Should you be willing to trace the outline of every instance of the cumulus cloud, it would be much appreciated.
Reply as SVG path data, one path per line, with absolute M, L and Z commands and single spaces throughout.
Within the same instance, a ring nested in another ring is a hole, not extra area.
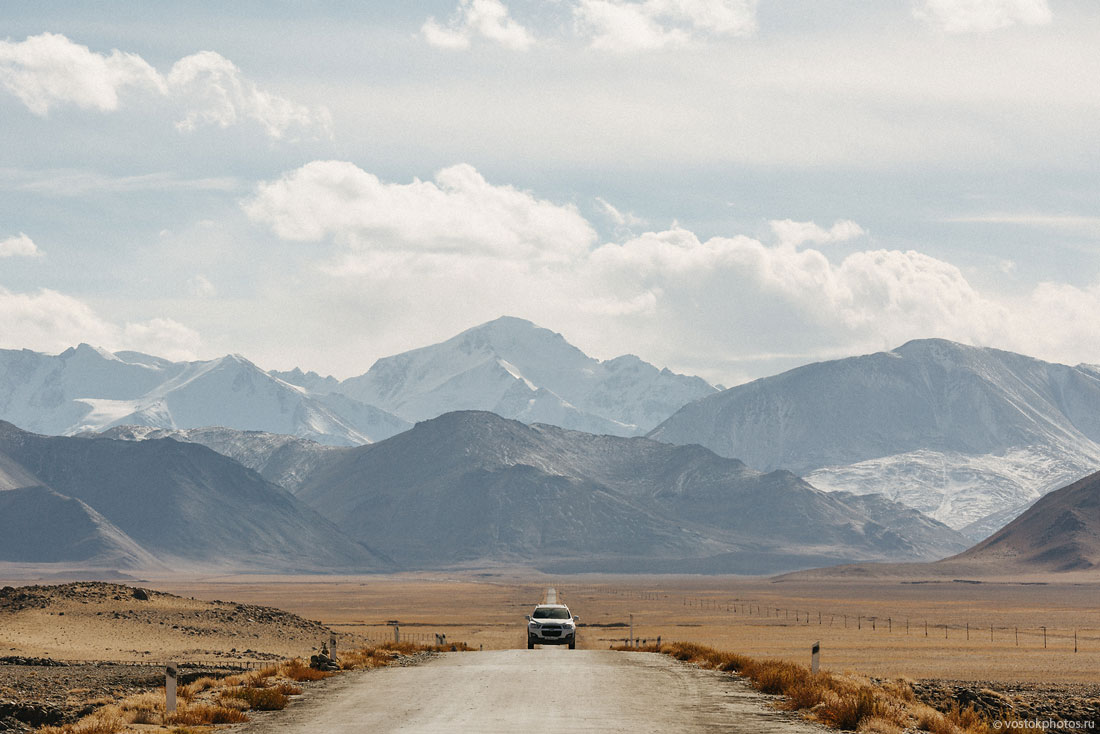
M 5 346 L 12 348 L 28 348 L 44 351 L 59 351 L 78 343 L 87 342 L 112 350 L 133 349 L 179 358 L 192 358 L 201 341 L 195 331 L 173 320 L 160 318 L 138 323 L 115 324 L 101 317 L 83 301 L 50 289 L 42 289 L 33 293 L 18 293 L 0 287 L 0 321 L 6 325 L 1 338 Z
M 1100 344 L 1100 326 L 1088 315 L 1100 311 L 1100 290 L 1047 283 L 1018 299 L 976 288 L 957 265 L 913 250 L 863 249 L 838 257 L 823 246 L 864 236 L 861 225 L 843 218 L 828 226 L 784 219 L 771 222 L 772 242 L 742 235 L 704 239 L 682 226 L 634 235 L 596 245 L 592 228 L 573 207 L 540 200 L 529 192 L 489 183 L 469 165 L 444 169 L 432 181 L 389 184 L 349 163 L 325 161 L 308 164 L 260 187 L 244 207 L 251 219 L 284 239 L 327 243 L 314 268 L 312 291 L 326 294 L 323 320 L 334 312 L 347 313 L 372 349 L 404 350 L 504 314 L 516 314 L 561 331 L 581 347 L 603 358 L 630 351 L 654 362 L 730 383 L 809 360 L 892 348 L 914 338 L 940 337 L 977 345 L 1002 347 L 1057 361 L 1089 361 L 1089 345 Z M 410 343 L 399 336 L 410 333 L 425 335 Z
M 161 318 L 139 323 L 115 324 L 101 317 L 83 301 L 50 289 L 44 289 L 31 293 L 16 293 L 0 287 L 0 323 L 4 324 L 0 339 L 0 345 L 7 348 L 26 348 L 48 352 L 58 352 L 79 343 L 86 342 L 114 351 L 128 349 L 150 352 L 173 359 L 193 359 L 202 341 L 195 331 L 173 320 Z
M 108 55 L 97 54 L 59 34 L 44 33 L 21 42 L 0 41 L 0 83 L 16 96 L 35 114 L 46 115 L 51 107 L 61 104 L 72 104 L 78 107 L 106 112 L 118 109 L 120 92 L 128 88 L 149 88 L 162 93 L 166 92 L 165 82 L 154 68 L 137 55 L 114 50 Z
M 534 197 L 530 192 L 488 183 L 474 167 L 462 164 L 440 170 L 433 181 L 415 180 L 409 184 L 388 183 L 350 163 L 338 161 L 315 161 L 287 174 L 280 179 L 260 185 L 254 197 L 243 204 L 250 219 L 270 227 L 280 238 L 313 242 L 332 236 L 363 251 L 459 252 L 469 254 L 488 254 L 511 259 L 531 258 L 550 261 L 568 259 L 584 253 L 596 241 L 595 231 L 572 205 L 560 205 Z
M 700 36 L 748 36 L 756 31 L 756 0 L 580 0 L 574 10 L 575 25 L 580 33 L 589 38 L 592 47 L 614 51 L 652 50 L 683 45 Z
M 271 138 L 278 139 L 299 132 L 317 131 L 329 136 L 331 129 L 331 116 L 326 108 L 312 109 L 260 89 L 252 82 L 244 77 L 236 65 L 221 55 L 209 50 L 182 58 L 175 63 L 167 77 L 168 89 L 185 104 L 186 116 L 176 124 L 181 131 L 193 131 L 201 124 L 213 124 L 224 128 L 249 120 L 259 124 Z
M 421 30 L 426 40 L 433 46 L 451 49 L 468 49 L 475 36 L 480 36 L 514 50 L 525 50 L 534 44 L 534 39 L 526 28 L 511 18 L 507 6 L 500 0 L 460 0 L 459 4 L 448 23 L 444 26 L 431 17 L 424 23 Z
M 99 54 L 59 34 L 43 33 L 20 42 L 0 41 L 0 84 L 17 97 L 36 115 L 46 116 L 53 107 L 68 105 L 104 112 L 113 112 L 120 108 L 120 97 L 128 90 L 144 90 L 183 109 L 184 118 L 176 125 L 182 131 L 192 131 L 201 124 L 213 124 L 224 128 L 245 121 L 255 122 L 271 137 L 277 139 L 300 133 L 329 135 L 331 117 L 325 108 L 312 109 L 258 88 L 229 60 L 214 52 L 206 51 L 185 57 L 176 62 L 167 75 L 163 75 L 138 55 L 114 50 L 109 54 Z
M 1053 15 L 1047 0 L 925 0 L 913 10 L 916 17 L 943 31 L 950 33 L 987 32 L 1014 25 L 1045 25 L 1052 21 Z
M 846 241 L 866 234 L 862 227 L 852 220 L 838 220 L 827 230 L 813 222 L 800 222 L 786 219 L 770 221 L 770 226 L 780 243 L 796 247 L 808 242 L 816 244 L 825 244 Z
M 36 257 L 42 255 L 30 237 L 21 232 L 18 236 L 10 237 L 0 241 L 0 258 L 15 257 Z

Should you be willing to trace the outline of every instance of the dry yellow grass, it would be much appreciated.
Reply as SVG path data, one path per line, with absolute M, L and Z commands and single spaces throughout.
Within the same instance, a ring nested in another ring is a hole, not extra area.
M 788 709 L 805 712 L 808 717 L 837 729 L 885 734 L 896 734 L 914 726 L 934 734 L 994 734 L 993 723 L 972 709 L 954 706 L 943 713 L 917 701 L 910 687 L 901 679 L 881 684 L 858 675 L 821 673 L 812 674 L 809 668 L 781 660 L 761 660 L 692 643 L 672 643 L 658 650 L 680 660 L 708 668 L 738 673 L 746 678 L 754 688 L 763 692 L 783 696 L 781 705 Z M 634 647 L 620 647 L 621 650 L 634 650 Z
M 288 705 L 290 697 L 302 694 L 304 689 L 297 683 L 320 680 L 338 674 L 313 670 L 302 660 L 297 658 L 261 669 L 220 678 L 204 677 L 177 689 L 178 710 L 170 715 L 166 710 L 164 688 L 132 695 L 114 703 L 107 704 L 74 724 L 40 729 L 41 734 L 114 734 L 133 730 L 130 725 L 174 726 L 173 733 L 187 734 L 187 727 L 240 723 L 248 721 L 247 712 L 281 710 Z M 412 643 L 390 644 L 365 647 L 347 652 L 342 658 L 342 670 L 366 669 L 388 665 L 404 656 L 440 649 Z

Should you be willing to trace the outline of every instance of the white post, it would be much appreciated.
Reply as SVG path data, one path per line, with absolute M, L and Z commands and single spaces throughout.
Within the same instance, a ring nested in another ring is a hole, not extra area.
M 177 708 L 176 693 L 177 695 L 177 681 L 178 665 L 174 662 L 168 662 L 166 666 L 166 712 L 171 713 L 176 712 Z
M 400 636 L 399 625 L 394 624 L 394 642 L 399 645 L 400 642 Z
M 819 672 L 819 667 L 820 641 L 813 643 L 812 649 L 811 672 L 814 676 Z
M 634 625 L 633 614 L 630 614 L 630 630 L 629 647 L 633 648 L 634 644 Z

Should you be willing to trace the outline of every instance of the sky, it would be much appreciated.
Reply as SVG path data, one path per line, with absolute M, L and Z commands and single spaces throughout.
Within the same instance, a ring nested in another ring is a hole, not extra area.
M 7 0 L 0 24 L 0 346 L 56 353 L 78 343 L 193 360 L 239 352 L 266 369 L 300 368 L 343 378 L 366 372 L 375 359 L 435 342 L 502 315 L 526 317 L 602 360 L 625 353 L 729 386 L 815 361 L 890 349 L 912 339 L 938 337 L 1068 363 L 1100 363 L 1100 8 L 1093 0 L 451 0 L 358 3 L 341 0 L 146 3 Z

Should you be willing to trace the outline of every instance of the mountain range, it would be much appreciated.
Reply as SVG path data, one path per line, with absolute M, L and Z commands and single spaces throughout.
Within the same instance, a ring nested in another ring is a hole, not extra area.
M 96 437 L 57 437 L 32 434 L 0 421 L 0 561 L 19 563 L 63 563 L 102 568 L 134 568 L 159 570 L 240 569 L 291 571 L 380 570 L 390 567 L 388 561 L 349 538 L 295 497 L 234 461 L 203 446 L 166 439 L 135 442 Z
M 933 339 L 913 341 L 892 351 L 813 364 L 726 390 L 625 356 L 603 361 L 592 359 L 557 334 L 520 319 L 502 317 L 437 344 L 379 360 L 364 374 L 343 381 L 300 370 L 266 371 L 237 354 L 200 362 L 175 362 L 135 352 L 110 353 L 84 344 L 53 356 L 24 350 L 0 350 L 0 418 L 41 434 L 78 435 L 102 430 L 104 438 L 201 443 L 293 494 L 339 505 L 318 483 L 321 475 L 338 484 L 335 466 L 358 455 L 361 447 L 399 440 L 369 460 L 376 463 L 416 437 L 449 411 L 485 411 L 520 421 L 547 441 L 555 426 L 573 431 L 572 441 L 619 452 L 609 437 L 638 437 L 683 447 L 697 444 L 764 477 L 784 470 L 804 477 L 806 486 L 832 493 L 856 521 L 901 528 L 919 558 L 927 549 L 911 531 L 929 515 L 976 543 L 1006 525 L 1044 494 L 1100 468 L 1100 367 L 1052 364 L 1018 354 Z M 708 521 L 700 524 L 644 477 L 615 478 L 588 459 L 542 477 L 542 450 L 526 450 L 531 462 L 486 468 L 505 494 L 510 486 L 556 486 L 561 495 L 609 518 L 640 511 L 627 525 L 639 533 L 633 546 L 606 526 L 607 543 L 590 546 L 591 553 L 629 566 L 647 546 L 665 563 L 723 566 L 722 553 L 743 553 L 741 528 L 723 530 Z M 23 493 L 3 497 L 8 518 L 43 503 L 100 531 L 101 553 L 136 564 L 149 550 L 100 506 L 26 471 L 0 461 L 0 482 Z M 460 557 L 513 558 L 544 557 L 529 527 L 512 540 L 482 547 L 455 545 Z M 893 553 L 853 535 L 841 543 L 837 538 L 820 542 L 826 560 L 841 547 L 845 558 L 888 557 Z M 443 472 L 461 466 L 461 455 L 440 459 L 426 447 L 405 457 Z M 411 499 L 444 490 L 414 482 L 416 466 L 393 487 L 406 487 Z M 404 549 L 409 564 L 444 562 L 414 549 Z M 644 485 L 652 488 L 644 503 L 627 489 Z M 342 532 L 368 544 L 371 540 L 351 526 Z M 396 478 L 400 462 L 378 464 Z M 517 490 L 525 502 L 545 495 Z M 940 552 L 960 549 L 956 536 Z M 706 500 L 720 509 L 722 495 Z M 342 528 L 347 518 L 331 516 Z
M 213 425 L 301 436 L 336 445 L 356 445 L 393 435 L 412 425 L 380 409 L 355 402 L 341 395 L 317 395 L 269 374 L 238 354 L 202 362 L 174 362 L 135 352 L 112 353 L 83 344 L 55 356 L 24 350 L 0 350 L 0 418 L 30 431 L 53 435 L 67 435 L 127 424 L 172 428 L 195 428 Z
M 930 559 L 965 547 L 965 540 L 949 528 L 899 504 L 887 500 L 821 492 L 787 471 L 762 473 L 698 446 L 675 446 L 646 439 L 593 435 L 542 424 L 528 425 L 490 413 L 465 411 L 446 414 L 377 444 L 341 450 L 302 485 L 297 495 L 354 539 L 372 543 L 404 567 L 431 567 L 487 561 L 532 563 L 541 568 L 581 570 L 666 570 L 754 573 L 835 562 L 839 559 Z
M 983 541 L 961 553 L 935 562 L 842 565 L 799 571 L 781 576 L 776 581 L 818 581 L 824 579 L 853 579 L 865 581 L 876 579 L 902 579 L 909 583 L 999 581 L 1044 583 L 1055 577 L 1070 581 L 1095 582 L 1100 565 L 1100 471 L 1045 495 L 1010 523 Z
M 442 343 L 378 360 L 365 374 L 342 381 L 297 369 L 285 372 L 265 371 L 238 354 L 199 362 L 175 362 L 136 352 L 113 353 L 84 344 L 53 356 L 27 350 L 0 350 L 0 418 L 30 431 L 53 435 L 68 435 L 126 425 L 171 429 L 191 429 L 215 426 L 296 436 L 335 446 L 363 445 L 400 433 L 417 421 L 455 410 L 481 409 L 529 422 L 548 422 L 589 432 L 634 435 L 647 432 L 689 400 L 716 392 L 706 381 L 662 370 L 629 355 L 602 362 L 583 354 L 560 335 L 520 319 L 504 317 L 466 331 Z
M 688 404 L 649 434 L 654 439 L 675 443 L 696 443 L 765 471 L 782 467 L 800 474 L 819 489 L 881 494 L 916 508 L 979 541 L 1014 518 L 1040 496 L 1100 468 L 1100 374 L 1095 367 L 1059 365 L 996 349 L 971 347 L 936 339 L 910 342 L 892 351 L 808 365 L 776 376 L 761 379 Z

